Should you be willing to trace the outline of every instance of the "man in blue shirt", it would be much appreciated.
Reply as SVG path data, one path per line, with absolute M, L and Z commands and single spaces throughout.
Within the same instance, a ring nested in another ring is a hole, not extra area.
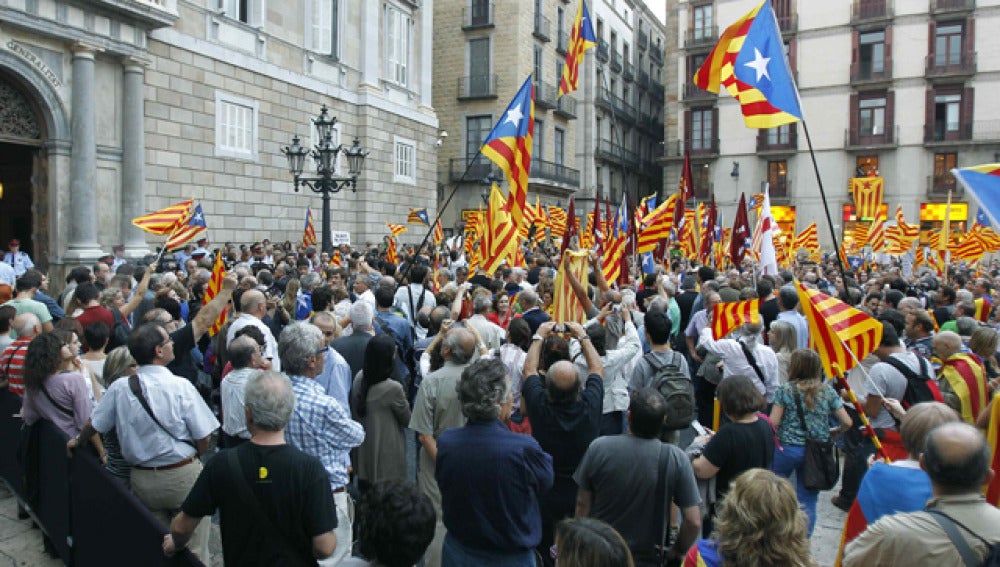
M 377 308 L 376 317 L 376 327 L 378 332 L 389 333 L 393 336 L 399 350 L 398 355 L 398 365 L 404 365 L 404 361 L 408 360 L 413 348 L 413 338 L 411 326 L 403 314 L 393 309 L 395 298 L 395 287 L 391 282 L 391 278 L 383 278 L 375 290 L 375 295 Z M 407 377 L 410 372 L 405 368 L 400 368 Z M 409 383 L 407 379 L 404 387 Z
M 504 366 L 482 358 L 464 370 L 457 388 L 458 398 L 468 422 L 465 426 L 444 431 L 439 437 L 435 476 L 441 492 L 443 521 L 447 529 L 442 555 L 444 564 L 463 565 L 497 565 L 534 567 L 534 550 L 542 538 L 542 520 L 538 497 L 551 489 L 554 481 L 552 459 L 532 437 L 513 433 L 500 421 L 510 416 L 513 400 L 510 382 Z
M 808 348 L 809 338 L 809 327 L 806 318 L 796 310 L 799 300 L 798 294 L 793 286 L 784 286 L 779 289 L 778 300 L 779 313 L 776 320 L 787 321 L 795 327 L 797 335 L 797 348 Z

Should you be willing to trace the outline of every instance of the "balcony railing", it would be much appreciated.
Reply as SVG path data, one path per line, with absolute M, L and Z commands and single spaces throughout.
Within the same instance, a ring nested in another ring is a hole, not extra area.
M 644 88 L 648 88 L 649 84 L 649 74 L 644 69 L 640 69 L 638 73 L 638 84 Z
M 604 88 L 598 87 L 595 96 L 595 105 L 600 108 L 610 111 L 614 109 L 613 96 Z
M 644 51 L 648 48 L 648 35 L 645 30 L 639 29 L 637 33 L 636 40 L 636 45 L 639 50 Z
M 685 47 L 690 48 L 702 46 L 711 46 L 718 40 L 718 29 L 715 25 L 711 27 L 693 28 L 688 29 L 685 40 Z M 657 59 L 658 61 L 662 61 L 662 57 Z
M 777 17 L 779 28 L 782 33 L 793 33 L 797 31 L 798 25 L 798 19 L 797 14 L 789 14 L 785 15 L 778 15 Z
M 621 53 L 614 49 L 611 53 L 611 59 L 610 66 L 613 71 L 618 72 L 622 72 L 622 60 Z
M 533 33 L 534 37 L 546 42 L 551 41 L 550 30 L 551 26 L 551 22 L 549 18 L 537 14 L 534 19 L 534 24 Z
M 934 54 L 926 56 L 926 76 L 930 78 L 938 78 L 970 75 L 975 73 L 977 68 L 977 53 L 973 51 L 964 51 L 960 53 L 958 61 L 951 60 L 947 54 Z
M 463 30 L 471 30 L 489 28 L 494 27 L 494 20 L 493 3 L 478 0 L 473 1 L 471 5 L 463 8 L 463 22 L 462 26 Z
M 950 192 L 953 199 L 959 199 L 963 198 L 963 189 L 961 185 L 956 183 L 955 179 L 949 172 L 941 176 L 932 175 L 928 175 L 926 179 L 927 181 L 926 192 L 928 198 L 947 198 Z
M 869 21 L 892 18 L 892 10 L 890 4 L 891 0 L 854 0 L 852 12 L 852 23 L 861 23 Z
M 461 100 L 497 98 L 497 75 L 484 74 L 459 77 L 457 85 L 457 98 Z
M 717 98 L 718 95 L 705 90 L 690 82 L 684 85 L 683 100 L 687 101 L 702 100 Z
M 627 81 L 632 81 L 634 78 L 634 66 L 630 61 L 625 61 L 623 71 L 622 70 L 623 79 Z
M 635 107 L 628 100 L 621 98 L 616 98 L 616 109 L 619 111 L 620 115 L 629 120 L 634 121 L 637 116 Z
M 550 109 L 555 107 L 558 93 L 557 88 L 551 84 L 541 81 L 535 81 L 535 106 L 542 109 Z
M 649 52 L 651 59 L 659 63 L 663 63 L 663 51 L 661 46 L 657 45 L 653 45 L 651 43 Z
M 790 124 L 787 135 L 783 139 L 779 134 L 769 138 L 770 131 L 766 129 L 759 130 L 756 147 L 758 152 L 778 152 L 783 151 L 794 152 L 798 150 L 797 135 L 797 128 Z
M 570 38 L 570 34 L 564 31 L 558 33 L 556 49 L 560 54 L 565 55 L 568 49 Z
M 638 155 L 634 152 L 625 148 L 620 144 L 615 144 L 608 140 L 600 140 L 595 150 L 595 158 L 632 165 L 638 165 L 639 161 Z
M 850 79 L 852 85 L 888 81 L 892 79 L 892 68 L 893 70 L 891 55 L 886 53 L 881 69 L 876 70 L 875 65 L 870 61 L 857 61 L 852 63 L 850 67 Z
M 557 98 L 556 106 L 554 112 L 555 114 L 567 119 L 572 119 L 577 117 L 577 102 L 570 94 L 565 94 Z
M 975 9 L 975 0 L 930 0 L 930 12 L 933 14 L 937 14 L 947 12 L 970 11 Z
M 536 179 L 575 186 L 579 186 L 580 175 L 578 170 L 556 163 L 543 160 L 537 160 L 533 159 L 531 163 L 530 177 Z
M 898 127 L 890 127 L 884 128 L 863 129 L 859 127 L 845 130 L 845 145 L 850 148 L 855 147 L 886 146 L 896 146 L 899 134 Z
M 690 137 L 685 139 L 677 139 L 673 141 L 672 148 L 674 157 L 680 157 L 684 155 L 685 148 L 688 148 L 692 156 L 717 156 L 719 153 L 720 141 L 718 138 L 710 139 L 699 139 L 696 144 Z
M 650 91 L 651 95 L 659 100 L 664 100 L 664 86 L 654 81 L 650 85 Z
M 973 139 L 973 123 L 968 123 L 953 125 L 950 129 L 948 124 L 942 123 L 924 125 L 924 143 L 969 141 Z
M 471 162 L 469 158 L 453 158 L 449 160 L 449 165 L 450 181 L 454 183 L 460 182 L 471 183 L 480 183 L 489 184 L 488 178 L 492 176 L 496 178 L 502 178 L 502 172 L 494 163 L 484 156 L 479 156 L 475 162 Z
M 123 2 L 108 0 L 99 0 L 95 3 L 101 9 L 113 12 L 118 12 L 129 18 L 134 18 L 154 29 L 173 25 L 178 18 L 177 0 L 138 0 Z
M 609 59 L 609 44 L 603 40 L 599 40 L 596 51 L 597 53 L 597 58 L 603 62 L 607 63 Z

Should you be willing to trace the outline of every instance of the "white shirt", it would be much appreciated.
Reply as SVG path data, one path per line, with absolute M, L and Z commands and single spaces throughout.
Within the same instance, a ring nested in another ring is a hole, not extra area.
M 170 434 L 166 432 L 151 419 L 129 387 L 129 379 L 122 378 L 113 382 L 93 411 L 91 421 L 94 428 L 102 434 L 116 428 L 123 456 L 131 465 L 148 466 L 163 466 L 172 464 L 194 455 L 196 451 L 193 447 L 177 439 L 196 441 L 209 436 L 220 424 L 189 380 L 173 375 L 165 366 L 143 365 L 138 370 L 143 391 L 153 413 Z
M 618 349 L 607 350 L 605 355 L 601 357 L 604 368 L 604 396 L 602 413 L 606 414 L 616 411 L 623 411 L 628 409 L 630 401 L 628 389 L 628 382 L 625 372 L 627 366 L 641 356 L 642 346 L 636 328 L 630 321 L 624 324 L 624 333 L 618 343 Z M 586 374 L 588 367 L 579 342 L 575 340 L 570 342 L 570 359 Z M 600 324 L 595 318 L 585 322 L 585 326 Z
M 223 422 L 222 429 L 228 435 L 245 439 L 250 439 L 252 435 L 248 432 L 245 416 L 245 388 L 249 378 L 257 369 L 248 367 L 230 371 L 223 379 L 220 386 L 223 415 Z
M 361 294 L 356 297 L 356 301 L 367 301 L 371 306 L 374 314 L 377 310 L 376 301 L 373 293 L 371 289 L 367 289 Z
M 9 265 L 5 262 L 0 262 L 0 283 L 5 283 L 13 287 L 15 283 L 16 275 L 13 267 Z
M 394 306 L 402 312 L 409 322 L 414 328 L 418 339 L 426 338 L 427 330 L 416 324 L 414 312 L 419 312 L 420 308 L 428 307 L 432 309 L 436 306 L 436 301 L 434 295 L 421 284 L 408 284 L 410 285 L 401 287 L 396 291 L 394 299 Z M 410 308 L 410 301 L 412 291 L 413 311 Z M 420 300 L 422 294 L 424 298 L 421 306 Z
M 280 372 L 280 362 L 277 343 L 268 327 L 258 318 L 243 312 L 232 324 L 227 332 L 226 343 L 227 348 L 235 337 L 236 332 L 249 325 L 254 326 L 261 330 L 265 338 L 265 350 L 264 357 L 271 360 L 272 371 Z
M 726 339 L 714 340 L 711 327 L 702 329 L 698 346 L 704 347 L 707 351 L 716 354 L 721 357 L 724 364 L 722 376 L 723 380 L 733 375 L 744 375 L 751 378 L 757 388 L 765 397 L 768 403 L 773 401 L 774 394 L 780 384 L 777 358 L 773 350 L 768 345 L 758 344 L 751 349 L 758 367 L 763 375 L 763 383 L 747 359 L 739 342 L 733 339 Z

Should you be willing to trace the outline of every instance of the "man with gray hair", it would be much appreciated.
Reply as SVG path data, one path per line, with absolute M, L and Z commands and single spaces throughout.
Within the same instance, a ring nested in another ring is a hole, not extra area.
M 473 315 L 466 320 L 466 324 L 474 328 L 479 334 L 487 348 L 491 350 L 499 349 L 506 335 L 506 331 L 503 328 L 488 320 L 486 316 L 492 308 L 492 300 L 490 294 L 484 292 L 480 292 L 473 295 Z
M 453 564 L 467 564 L 472 557 L 487 557 L 513 565 L 534 565 L 534 548 L 541 541 L 542 535 L 539 500 L 552 486 L 554 479 L 552 459 L 532 437 L 511 432 L 503 423 L 512 411 L 511 385 L 504 366 L 481 358 L 464 371 L 457 386 L 457 395 L 468 425 L 447 430 L 440 435 L 436 475 L 441 490 L 443 521 L 448 530 L 442 554 Z M 494 526 L 506 526 L 503 531 Z
M 445 361 L 443 366 L 426 377 L 421 384 L 416 396 L 409 427 L 417 433 L 421 448 L 418 467 L 418 485 L 423 493 L 430 497 L 439 518 L 434 537 L 425 557 L 425 565 L 432 567 L 440 565 L 441 553 L 445 532 L 441 517 L 441 496 L 435 476 L 435 464 L 437 456 L 437 438 L 447 429 L 464 425 L 466 420 L 462 412 L 456 389 L 463 372 L 472 360 L 476 344 L 475 337 L 469 330 L 462 328 L 453 328 L 445 335 L 441 343 L 440 354 Z
M 256 289 L 244 291 L 240 299 L 240 315 L 230 326 L 226 336 L 226 344 L 227 348 L 235 337 L 236 332 L 249 325 L 258 328 L 265 337 L 265 347 L 264 358 L 270 361 L 274 371 L 281 371 L 281 363 L 278 353 L 278 345 L 269 327 L 262 321 L 267 312 L 267 303 L 265 295 Z
M 351 419 L 346 409 L 334 398 L 328 395 L 315 380 L 323 371 L 326 346 L 322 333 L 316 326 L 306 323 L 293 323 L 282 330 L 278 349 L 284 371 L 289 376 L 296 399 L 295 411 L 287 426 L 286 437 L 290 444 L 319 459 L 327 474 L 329 487 L 336 505 L 338 546 L 335 554 L 321 564 L 334 566 L 351 556 L 353 502 L 345 490 L 348 483 L 349 451 L 363 443 L 365 433 L 361 425 Z
M 352 379 L 362 369 L 364 361 L 364 354 L 368 343 L 374 334 L 373 325 L 374 309 L 367 301 L 357 301 L 350 306 L 349 315 L 353 332 L 349 335 L 336 339 L 331 344 L 332 348 L 343 357 L 349 366 Z M 394 365 L 392 379 L 404 384 L 403 377 L 399 369 L 399 365 Z
M 522 311 L 521 317 L 528 323 L 532 333 L 536 333 L 540 325 L 545 322 L 550 320 L 549 315 L 541 310 L 539 298 L 537 294 L 534 290 L 525 290 L 518 295 L 518 301 L 521 307 Z
M 249 335 L 241 335 L 231 342 L 228 349 L 228 356 L 233 368 L 223 379 L 220 386 L 223 421 L 220 445 L 227 448 L 235 447 L 250 439 L 251 435 L 248 429 L 244 413 L 244 390 L 250 376 L 258 370 L 263 363 L 261 351 L 262 347 Z
M 354 373 L 345 358 L 335 348 L 327 348 L 325 353 L 324 370 L 315 380 L 322 386 L 327 395 L 334 397 L 350 414 L 350 404 L 349 399 Z M 336 322 L 334 315 L 327 311 L 320 311 L 314 313 L 310 319 L 311 323 L 320 329 L 327 345 L 331 346 L 335 340 Z
M 222 544 L 226 565 L 310 564 L 332 555 L 338 543 L 334 530 L 339 526 L 333 497 L 327 487 L 327 474 L 319 460 L 286 443 L 285 428 L 292 415 L 296 400 L 290 380 L 276 371 L 256 371 L 246 383 L 243 417 L 251 435 L 249 443 L 218 453 L 203 469 L 170 525 L 170 534 L 164 536 L 163 549 L 168 558 L 184 547 L 203 518 L 219 510 L 223 532 Z M 262 513 L 278 533 L 271 531 L 257 519 Z M 237 346 L 248 337 L 240 337 L 232 343 Z

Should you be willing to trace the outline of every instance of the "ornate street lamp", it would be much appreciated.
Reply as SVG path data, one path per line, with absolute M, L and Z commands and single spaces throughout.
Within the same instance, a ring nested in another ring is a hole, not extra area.
M 311 120 L 316 128 L 319 141 L 311 152 L 300 144 L 300 139 L 297 135 L 293 136 L 292 145 L 281 149 L 288 159 L 290 173 L 294 179 L 294 188 L 297 193 L 302 185 L 322 195 L 323 202 L 322 217 L 322 251 L 331 252 L 332 240 L 330 221 L 330 195 L 348 187 L 356 193 L 357 179 L 361 173 L 365 159 L 368 154 L 360 145 L 359 139 L 355 137 L 352 145 L 347 148 L 333 144 L 333 133 L 337 118 L 329 115 L 327 106 L 323 104 L 319 116 Z M 335 170 L 338 155 L 342 150 L 348 161 L 348 172 L 346 176 L 336 174 Z M 302 176 L 306 156 L 312 156 L 316 165 L 316 176 L 306 177 Z

